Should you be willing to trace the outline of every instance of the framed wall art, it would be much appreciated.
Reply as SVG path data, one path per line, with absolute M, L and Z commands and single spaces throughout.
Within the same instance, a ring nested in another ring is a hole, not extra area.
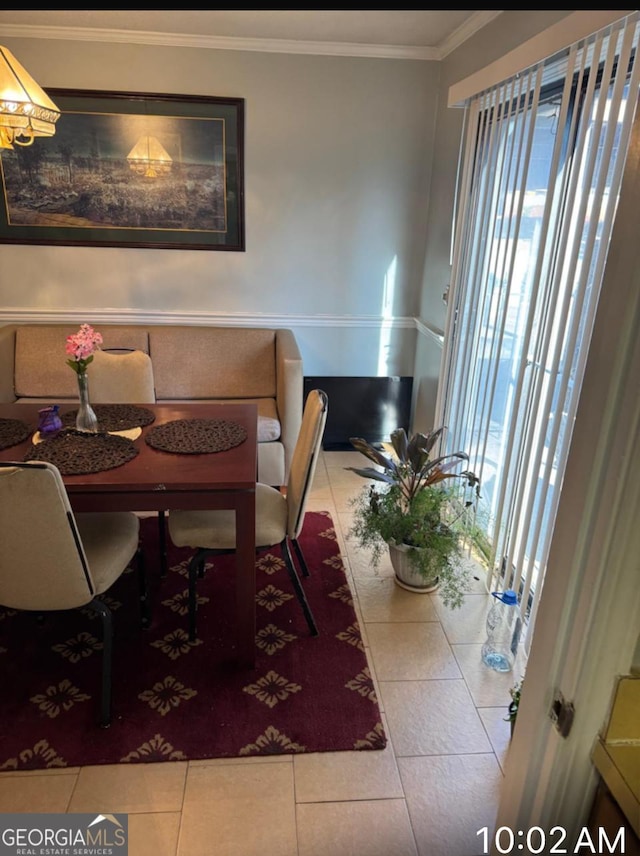
M 244 251 L 244 99 L 232 98 L 46 89 L 61 112 L 53 137 L 35 139 L 32 145 L 1 150 L 0 161 L 3 200 L 0 206 L 0 242 L 9 243 Z

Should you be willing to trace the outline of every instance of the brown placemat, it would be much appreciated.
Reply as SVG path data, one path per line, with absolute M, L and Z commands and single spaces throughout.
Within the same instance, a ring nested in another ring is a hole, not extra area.
M 183 454 L 198 454 L 224 451 L 239 445 L 247 439 L 247 431 L 243 426 L 235 422 L 221 419 L 183 419 L 173 421 L 153 427 L 146 435 L 145 440 L 151 447 L 161 451 Z
M 19 444 L 30 435 L 31 430 L 27 423 L 17 419 L 5 418 L 0 418 L 0 450 Z
M 65 429 L 53 437 L 44 440 L 38 444 L 24 457 L 24 461 L 37 460 L 53 463 L 63 475 L 77 475 L 95 473 L 122 466 L 139 454 L 134 442 L 124 437 L 103 433 L 93 433 L 79 432 L 74 429 Z
M 153 423 L 156 415 L 149 409 L 135 405 L 121 404 L 91 404 L 92 408 L 96 414 L 100 431 L 106 432 L 127 430 L 138 427 L 143 427 Z M 74 427 L 77 413 L 77 409 L 63 414 L 62 419 L 64 427 Z

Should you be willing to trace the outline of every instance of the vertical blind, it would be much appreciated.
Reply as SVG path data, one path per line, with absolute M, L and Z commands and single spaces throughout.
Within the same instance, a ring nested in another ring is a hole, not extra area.
M 474 97 L 467 103 L 454 243 L 451 292 L 435 424 L 447 426 L 445 452 L 461 448 L 470 454 L 470 468 L 481 476 L 483 497 L 476 522 L 485 537 L 491 570 L 490 588 L 515 588 L 530 633 L 542 584 L 585 363 L 616 207 L 637 97 L 640 69 L 636 60 L 639 30 L 637 11 L 565 51 Z

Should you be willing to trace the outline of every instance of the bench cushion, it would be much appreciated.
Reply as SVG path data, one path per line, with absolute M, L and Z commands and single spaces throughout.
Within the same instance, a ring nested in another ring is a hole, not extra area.
M 156 395 L 158 400 L 188 400 L 231 399 L 261 397 L 276 398 L 275 330 L 266 329 L 171 326 L 149 328 L 149 351 L 153 363 L 156 382 Z
M 74 371 L 67 365 L 65 347 L 67 336 L 77 333 L 80 324 L 70 325 L 32 325 L 18 326 L 16 330 L 15 355 L 15 392 L 17 398 L 47 398 L 52 400 L 78 397 L 77 377 Z M 148 338 L 146 329 L 127 326 L 97 325 L 95 329 L 103 335 L 103 347 L 107 349 L 135 349 L 148 352 Z

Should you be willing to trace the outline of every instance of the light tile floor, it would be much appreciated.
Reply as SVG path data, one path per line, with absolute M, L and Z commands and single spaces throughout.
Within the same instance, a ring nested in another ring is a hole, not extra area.
M 494 825 L 509 738 L 509 725 L 504 721 L 510 689 L 518 675 L 492 673 L 479 660 L 489 597 L 481 580 L 474 581 L 461 610 L 451 611 L 444 607 L 436 594 L 412 594 L 396 587 L 388 561 L 376 570 L 348 537 L 351 518 L 349 499 L 364 486 L 361 478 L 344 467 L 363 464 L 362 456 L 355 452 L 322 452 L 308 508 L 332 512 L 383 713 L 389 743 L 384 751 L 322 753 L 296 756 L 78 768 L 57 771 L 0 774 L 0 811 L 128 813 L 131 856 L 352 856 L 477 856 L 482 852 L 476 830 Z

